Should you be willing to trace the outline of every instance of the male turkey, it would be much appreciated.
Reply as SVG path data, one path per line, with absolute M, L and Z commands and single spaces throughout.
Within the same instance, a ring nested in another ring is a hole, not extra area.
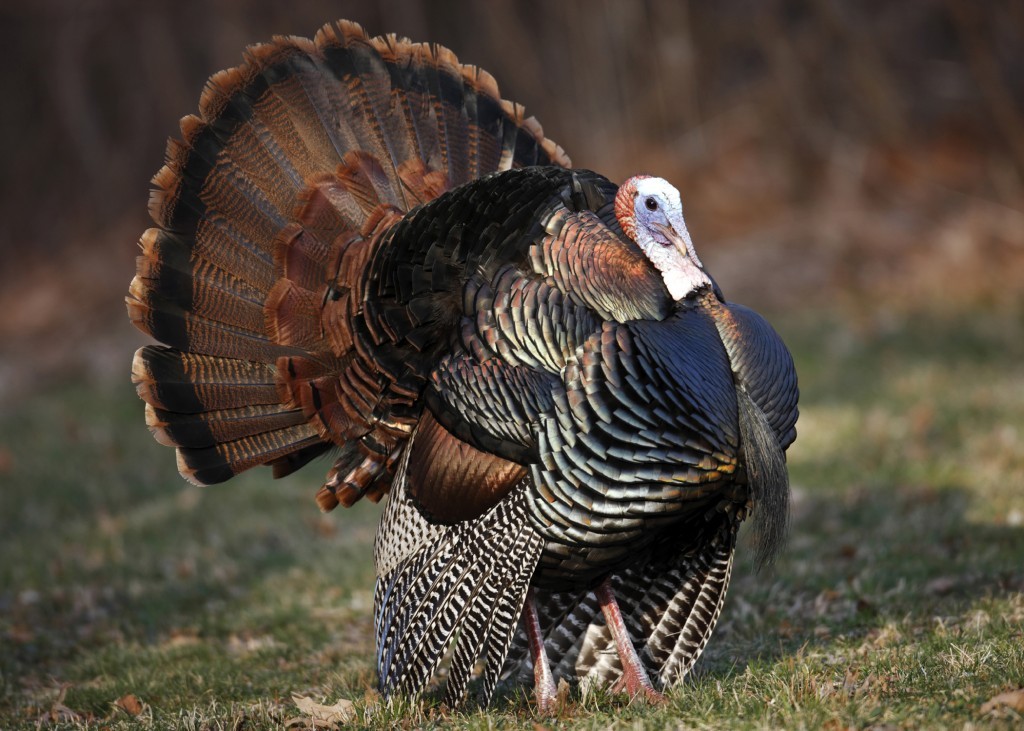
M 657 697 L 656 689 L 681 678 L 699 655 L 716 621 L 728 580 L 738 526 L 752 506 L 761 523 L 761 558 L 771 558 L 785 531 L 788 489 L 783 451 L 795 436 L 797 389 L 791 356 L 769 325 L 752 311 L 725 301 L 689 241 L 677 191 L 661 179 L 636 176 L 619 187 L 594 172 L 569 170 L 570 160 L 517 105 L 501 100 L 494 79 L 438 46 L 366 35 L 357 24 L 326 25 L 313 40 L 285 37 L 247 49 L 244 65 L 212 76 L 200 100 L 200 115 L 182 119 L 182 141 L 171 140 L 149 204 L 156 227 L 145 232 L 127 303 L 132 323 L 164 344 L 137 351 L 132 374 L 157 441 L 176 447 L 180 472 L 193 483 L 212 484 L 264 463 L 278 478 L 331 451 L 336 459 L 316 498 L 323 510 L 390 493 L 375 540 L 377 665 L 384 694 L 420 692 L 457 636 L 445 698 L 460 703 L 477 660 L 485 658 L 482 696 L 489 700 L 521 623 L 524 629 L 506 672 L 530 650 L 541 707 L 550 709 L 556 676 L 622 681 L 627 691 Z

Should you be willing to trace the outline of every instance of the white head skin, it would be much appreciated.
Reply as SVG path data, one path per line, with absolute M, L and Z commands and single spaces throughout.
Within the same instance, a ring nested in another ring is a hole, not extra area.
M 618 191 L 615 203 L 616 216 L 624 233 L 638 245 L 653 265 L 662 275 L 666 287 L 674 300 L 679 301 L 703 287 L 712 287 L 711 279 L 704 271 L 684 222 L 679 191 L 664 179 L 645 176 L 634 176 L 626 181 Z

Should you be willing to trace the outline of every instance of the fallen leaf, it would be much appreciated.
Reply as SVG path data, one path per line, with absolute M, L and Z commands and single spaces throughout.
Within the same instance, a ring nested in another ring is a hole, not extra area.
M 822 727 L 823 731 L 852 731 L 853 727 L 850 726 L 836 718 L 832 718 L 825 722 Z
M 981 712 L 985 714 L 1004 708 L 1008 708 L 1024 714 L 1024 688 L 998 694 L 982 705 Z
M 82 716 L 68 707 L 61 703 L 54 703 L 48 713 L 43 716 L 40 720 L 48 720 L 54 723 L 75 723 L 82 720 Z
M 7 633 L 7 638 L 11 641 L 18 644 L 27 644 L 33 642 L 35 638 L 35 634 L 32 628 L 23 624 L 14 624 L 9 629 Z
M 875 613 L 876 610 L 874 604 L 860 596 L 856 601 L 856 610 L 860 613 Z
M 46 722 L 61 723 L 75 723 L 84 720 L 82 716 L 68 707 L 63 702 L 70 684 L 62 684 L 57 697 L 51 705 L 49 711 L 36 720 L 41 724 Z
M 171 630 L 170 635 L 162 644 L 162 648 L 173 648 L 196 645 L 200 643 L 200 639 L 196 630 L 192 628 L 176 628 Z
M 571 688 L 565 678 L 560 678 L 556 690 L 556 701 L 561 708 L 565 708 L 568 701 Z
M 134 694 L 126 694 L 115 701 L 114 706 L 122 710 L 132 716 L 139 716 L 143 711 L 143 705 Z
M 323 705 L 308 697 L 293 694 L 292 699 L 296 706 L 312 723 L 312 729 L 333 729 L 355 720 L 356 714 L 353 702 L 345 699 L 339 700 L 335 705 L 329 706 Z
M 932 594 L 939 595 L 946 595 L 953 591 L 957 586 L 957 582 L 956 578 L 948 576 L 943 576 L 930 580 L 925 586 L 925 591 Z
M 839 549 L 839 557 L 847 560 L 855 558 L 858 550 L 857 546 L 849 544 L 842 544 Z

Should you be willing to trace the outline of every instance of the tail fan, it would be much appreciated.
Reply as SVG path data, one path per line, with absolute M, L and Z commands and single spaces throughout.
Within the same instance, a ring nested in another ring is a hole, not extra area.
M 159 442 L 177 447 L 180 472 L 193 483 L 214 484 L 259 464 L 273 465 L 275 477 L 287 474 L 336 446 L 341 451 L 317 499 L 323 509 L 381 495 L 416 418 L 416 394 L 396 393 L 378 371 L 359 334 L 364 280 L 388 229 L 413 207 L 486 173 L 533 164 L 571 165 L 565 154 L 519 106 L 501 99 L 494 78 L 475 67 L 462 65 L 448 49 L 387 36 L 370 39 L 357 24 L 343 21 L 323 27 L 313 40 L 283 36 L 246 50 L 243 65 L 211 76 L 200 99 L 199 113 L 181 120 L 182 139 L 168 142 L 166 164 L 154 178 L 149 210 L 156 225 L 141 237 L 137 273 L 126 300 L 131 322 L 167 347 L 147 346 L 136 353 L 132 378 L 147 406 L 147 420 Z

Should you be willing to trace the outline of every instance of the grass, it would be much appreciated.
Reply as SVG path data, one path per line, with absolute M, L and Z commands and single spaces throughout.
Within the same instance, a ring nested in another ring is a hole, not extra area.
M 720 625 L 694 675 L 658 709 L 602 694 L 572 695 L 556 719 L 537 718 L 524 691 L 508 692 L 493 708 L 449 715 L 431 699 L 372 712 L 372 535 L 379 508 L 371 505 L 320 517 L 312 499 L 320 475 L 315 467 L 280 483 L 259 472 L 214 489 L 185 486 L 175 472 L 171 452 L 153 443 L 142 424 L 142 406 L 127 383 L 103 388 L 67 384 L 13 406 L 0 417 L 0 727 L 135 728 L 247 729 L 280 728 L 299 716 L 292 694 L 331 704 L 340 699 L 356 700 L 357 724 L 372 727 L 547 728 L 1020 728 L 1024 715 L 1008 707 L 981 708 L 993 695 L 1024 687 L 1024 332 L 1019 317 L 892 318 L 853 325 L 823 316 L 779 323 L 798 360 L 802 391 L 801 435 L 789 454 L 795 502 L 790 547 L 771 573 L 755 574 L 744 550 Z

